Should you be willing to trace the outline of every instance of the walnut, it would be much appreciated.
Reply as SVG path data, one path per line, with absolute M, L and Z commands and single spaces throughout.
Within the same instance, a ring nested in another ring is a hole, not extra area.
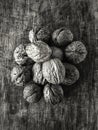
M 36 41 L 36 38 L 34 30 L 33 29 L 29 31 L 29 39 L 31 43 Z
M 57 58 L 61 60 L 63 60 L 63 53 L 61 49 L 54 46 L 51 47 L 52 51 L 52 58 Z
M 51 55 L 52 51 L 48 45 L 44 42 L 40 41 L 36 41 L 36 43 L 33 43 L 26 46 L 26 52 L 28 56 L 29 57 L 36 62 L 43 62 L 49 59 Z
M 42 68 L 44 78 L 50 83 L 55 84 L 59 84 L 63 82 L 65 75 L 65 68 L 61 61 L 59 59 L 55 58 L 53 59 L 52 59 L 43 63 Z
M 43 76 L 42 69 L 42 64 L 40 63 L 35 63 L 33 66 L 32 70 L 33 72 L 33 80 L 34 82 L 39 84 L 44 85 L 46 80 L 45 79 Z
M 28 80 L 29 82 L 31 77 L 30 71 L 31 70 L 27 68 L 29 67 L 21 67 L 17 65 L 18 66 L 13 67 L 12 71 L 11 72 L 11 81 L 17 86 L 24 86 L 26 82 L 27 84 Z
M 28 58 L 27 54 L 26 53 L 25 46 L 23 44 L 19 44 L 21 45 L 17 46 L 14 52 L 14 58 L 16 63 L 20 65 L 24 64 L 24 62 L 25 64 Z
M 65 76 L 63 84 L 68 85 L 72 85 L 73 84 L 79 79 L 80 75 L 79 71 L 75 66 L 68 63 L 64 63 L 64 65 L 66 69 L 66 76 Z
M 23 94 L 24 100 L 25 98 L 27 102 L 31 103 L 35 103 L 39 101 L 41 97 L 42 93 L 41 95 L 41 88 L 37 85 L 31 82 L 29 83 L 28 83 L 25 87 L 23 91 Z
M 55 45 L 58 46 L 65 46 L 70 42 L 73 40 L 73 36 L 72 32 L 68 29 L 64 27 L 63 27 L 61 28 L 60 28 L 54 31 L 52 35 L 52 39 L 53 39 Z
M 64 93 L 63 95 L 63 90 L 61 86 L 59 85 L 54 85 L 50 84 L 52 85 L 48 84 L 46 85 L 45 86 L 43 92 L 44 93 L 44 97 L 45 101 L 49 103 L 54 105 L 60 103 L 62 101 L 63 97 Z
M 80 63 L 81 62 L 86 58 L 87 52 L 85 45 L 81 42 L 80 41 L 76 41 L 74 42 L 73 42 L 69 45 L 66 47 L 65 52 L 65 56 L 71 61 L 76 64 Z
M 48 42 L 51 36 L 51 32 L 48 26 L 45 26 L 39 30 L 36 35 L 37 39 L 45 42 Z

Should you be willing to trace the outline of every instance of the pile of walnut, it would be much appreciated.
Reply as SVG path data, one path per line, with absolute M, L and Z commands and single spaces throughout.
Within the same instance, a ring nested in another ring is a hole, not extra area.
M 23 92 L 23 96 L 26 101 L 30 103 L 35 103 L 39 101 L 41 98 L 43 94 L 45 101 L 55 105 L 56 104 L 62 101 L 62 100 L 64 96 L 63 90 L 61 85 L 66 86 L 74 84 L 79 78 L 80 77 L 79 70 L 74 66 L 69 63 L 78 64 L 81 62 L 86 58 L 87 52 L 85 45 L 82 42 L 78 41 L 73 41 L 73 36 L 72 32 L 68 29 L 64 27 L 58 29 L 53 32 L 51 37 L 51 32 L 46 27 L 42 27 L 36 34 L 32 29 L 29 33 L 29 37 L 30 43 L 26 45 L 25 44 L 21 44 L 17 47 L 16 48 L 14 52 L 14 59 L 16 63 L 16 66 L 14 66 L 11 72 L 11 79 L 13 83 L 17 86 L 23 86 L 24 88 Z M 49 42 L 51 38 L 52 39 L 52 43 L 50 46 Z M 70 61 L 67 64 L 66 61 Z

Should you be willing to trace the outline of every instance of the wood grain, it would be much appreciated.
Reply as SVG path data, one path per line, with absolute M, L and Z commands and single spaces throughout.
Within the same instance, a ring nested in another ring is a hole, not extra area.
M 96 24 L 98 19 L 98 11 L 97 13 L 98 7 L 97 8 L 98 1 L 96 0 L 37 0 L 0 0 L 0 130 L 60 130 L 98 130 L 98 88 L 98 61 L 97 56 L 98 42 L 97 38 L 98 34 L 98 25 Z M 53 30 L 59 27 L 64 26 L 70 28 L 74 35 L 74 40 L 81 40 L 87 46 L 88 54 L 86 60 L 77 66 L 80 71 L 81 76 L 79 81 L 75 85 L 68 87 L 63 86 L 65 97 L 63 102 L 55 106 L 51 106 L 45 103 L 43 97 L 38 104 L 32 104 L 30 105 L 24 101 L 22 94 L 23 88 L 18 88 L 11 83 L 10 76 L 10 72 L 13 66 L 13 52 L 16 46 L 22 43 L 29 43 L 28 38 L 28 32 L 32 27 L 36 30 L 45 25 L 49 25 Z M 96 31 L 94 30 L 96 25 Z M 96 39 L 94 38 L 96 33 Z

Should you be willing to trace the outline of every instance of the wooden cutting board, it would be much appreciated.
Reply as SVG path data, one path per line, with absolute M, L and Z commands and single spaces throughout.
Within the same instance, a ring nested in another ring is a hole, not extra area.
M 95 61 L 96 44 L 95 33 L 95 14 L 94 16 L 95 7 L 97 7 L 97 1 L 93 0 L 34 0 L 0 0 L 0 130 L 60 130 L 98 130 L 98 124 L 97 120 L 98 116 L 98 112 L 97 108 L 98 104 L 97 88 L 98 84 L 97 80 L 98 76 L 98 60 Z M 46 104 L 43 98 L 36 104 L 32 104 L 30 105 L 24 101 L 22 94 L 23 88 L 18 88 L 11 83 L 10 76 L 10 72 L 13 66 L 13 52 L 16 46 L 22 43 L 29 43 L 28 38 L 28 33 L 30 29 L 34 28 L 36 30 L 45 25 L 49 25 L 53 30 L 60 27 L 65 26 L 69 28 L 73 32 L 74 36 L 74 40 L 79 40 L 83 42 L 87 48 L 88 52 L 87 59 L 86 57 L 85 61 L 78 65 L 77 66 L 80 72 L 80 78 L 78 82 L 72 86 L 68 87 L 63 86 L 65 97 L 63 102 L 57 105 L 53 106 Z M 96 67 L 94 66 L 96 62 Z

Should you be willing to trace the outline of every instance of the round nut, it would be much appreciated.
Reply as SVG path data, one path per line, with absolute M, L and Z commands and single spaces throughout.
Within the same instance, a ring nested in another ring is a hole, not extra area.
M 72 85 L 73 84 L 79 79 L 80 75 L 79 71 L 75 66 L 68 63 L 64 63 L 64 65 L 66 69 L 66 75 L 64 79 L 63 84 L 68 85 Z
M 37 85 L 31 82 L 29 83 L 25 86 L 25 87 L 23 91 L 23 96 L 26 101 L 30 103 L 35 103 L 39 101 L 41 97 L 42 93 L 41 95 L 41 88 Z
M 37 34 L 36 35 L 38 40 L 45 41 L 43 42 L 48 42 L 50 38 L 51 34 L 51 33 L 48 27 L 46 26 L 42 28 L 37 32 Z
M 51 46 L 52 52 L 52 58 L 57 58 L 61 60 L 63 60 L 63 53 L 61 49 L 54 46 L 52 48 Z
M 39 84 L 44 85 L 45 82 L 45 78 L 43 77 L 42 68 L 42 64 L 40 63 L 35 63 L 33 66 L 32 70 L 33 72 L 33 80 L 34 82 Z
M 65 56 L 71 61 L 76 64 L 80 63 L 81 62 L 86 58 L 87 52 L 85 45 L 81 42 L 80 41 L 76 41 L 74 42 L 73 42 L 69 45 L 66 47 L 65 52 Z
M 24 62 L 25 64 L 28 58 L 27 54 L 26 53 L 25 46 L 23 44 L 19 44 L 21 45 L 17 46 L 14 52 L 14 58 L 16 63 L 20 65 L 24 64 Z
M 43 94 L 44 92 L 44 97 L 45 101 L 49 103 L 54 105 L 60 103 L 62 101 L 63 97 L 64 93 L 63 95 L 63 90 L 61 86 L 59 85 L 52 85 L 48 84 L 44 87 Z
M 11 72 L 11 81 L 17 86 L 24 86 L 24 84 L 28 82 L 29 80 L 30 82 L 31 73 L 30 75 L 30 70 L 26 67 L 21 67 L 17 65 L 17 66 L 14 67 Z
M 52 51 L 48 45 L 44 42 L 40 41 L 36 41 L 36 43 L 33 43 L 26 46 L 26 52 L 28 56 L 29 57 L 36 62 L 43 62 L 49 59 L 52 53 Z
M 63 27 L 61 28 L 60 28 L 54 31 L 52 35 L 52 39 L 53 39 L 55 45 L 58 46 L 65 46 L 70 42 L 73 40 L 73 36 L 72 32 L 68 29 L 64 27 Z
M 65 75 L 65 68 L 61 61 L 59 59 L 55 58 L 53 59 L 52 59 L 43 63 L 42 68 L 43 75 L 46 80 L 50 83 L 55 84 L 59 84 L 63 82 Z

